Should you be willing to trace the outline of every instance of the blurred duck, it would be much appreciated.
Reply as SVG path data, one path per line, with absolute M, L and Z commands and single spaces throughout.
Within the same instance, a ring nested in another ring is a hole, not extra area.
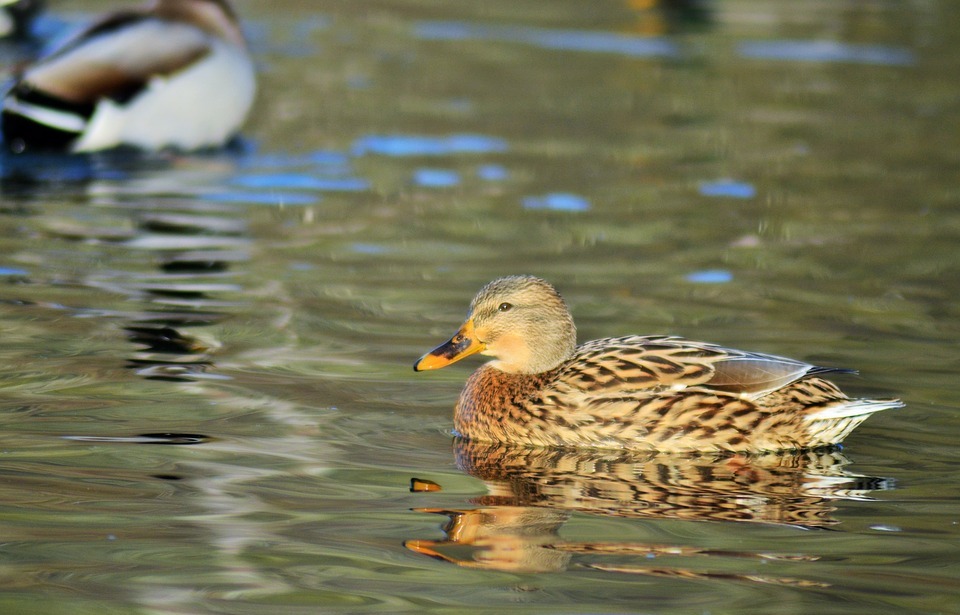
M 33 21 L 42 8 L 43 4 L 42 0 L 0 0 L 0 38 L 19 38 L 28 36 Z
M 438 369 L 478 352 L 495 358 L 475 371 L 460 394 L 453 421 L 458 434 L 466 439 L 539 446 L 643 449 L 666 453 L 701 452 L 732 452 L 755 453 L 816 448 L 838 444 L 872 413 L 902 406 L 901 401 L 851 399 L 820 375 L 855 371 L 823 367 L 777 356 L 741 351 L 669 336 L 632 336 L 594 340 L 577 347 L 574 321 L 563 299 L 549 283 L 533 276 L 511 276 L 492 281 L 479 292 L 470 305 L 467 321 L 451 339 L 420 358 L 413 367 L 416 371 Z
M 127 145 L 145 149 L 175 148 L 185 150 L 221 146 L 240 128 L 252 104 L 256 86 L 253 66 L 235 12 L 227 0 L 156 0 L 145 8 L 121 11 L 104 16 L 23 71 L 2 102 L 2 129 L 6 144 L 11 151 L 44 150 L 87 152 Z

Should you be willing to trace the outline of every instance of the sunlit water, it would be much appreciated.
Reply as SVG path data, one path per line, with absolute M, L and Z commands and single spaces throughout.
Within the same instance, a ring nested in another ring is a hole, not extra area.
M 384 612 L 697 613 L 949 613 L 960 609 L 960 420 L 956 416 L 960 281 L 958 8 L 948 2 L 799 5 L 747 0 L 680 11 L 633 2 L 530 2 L 436 3 L 411 0 L 364 3 L 241 2 L 262 79 L 257 110 L 236 147 L 214 155 L 3 159 L 0 222 L 0 530 L 0 611 L 7 613 L 266 613 Z M 758 460 L 695 460 L 491 449 L 451 442 L 451 406 L 474 361 L 435 373 L 413 374 L 412 360 L 454 332 L 475 290 L 495 276 L 525 271 L 556 282 L 573 309 L 582 339 L 630 333 L 669 333 L 862 370 L 840 383 L 857 396 L 902 397 L 907 407 L 872 417 L 838 451 Z M 85 1 L 45 23 L 49 31 L 107 5 Z

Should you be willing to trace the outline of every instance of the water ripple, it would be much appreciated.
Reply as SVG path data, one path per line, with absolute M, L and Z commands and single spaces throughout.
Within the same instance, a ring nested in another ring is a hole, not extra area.
M 439 156 L 469 153 L 495 153 L 507 151 L 507 142 L 500 138 L 476 134 L 456 134 L 443 137 L 393 134 L 394 135 L 368 135 L 355 140 L 352 149 L 353 154 L 359 156 L 374 154 L 396 157 L 415 156 Z
M 493 164 L 487 164 L 479 167 L 476 172 L 477 177 L 485 181 L 503 181 L 509 178 L 509 171 L 501 165 Z
M 590 202 L 585 198 L 576 194 L 564 193 L 550 193 L 545 195 L 525 197 L 522 201 L 524 209 L 541 209 L 559 211 L 582 212 L 590 209 Z
M 455 41 L 475 39 L 520 43 L 548 49 L 597 53 L 611 53 L 634 57 L 674 57 L 679 55 L 678 46 L 667 38 L 653 37 L 641 37 L 601 31 L 561 30 L 543 28 L 503 26 L 451 21 L 423 21 L 414 26 L 414 35 L 427 40 L 451 40 Z
M 738 50 L 741 56 L 753 59 L 766 59 L 809 62 L 834 62 L 898 66 L 911 66 L 917 62 L 913 52 L 904 48 L 882 45 L 860 45 L 824 40 L 780 40 L 778 41 L 749 41 L 741 43 Z
M 745 199 L 753 198 L 756 194 L 756 189 L 752 184 L 729 179 L 716 180 L 718 181 L 705 182 L 700 185 L 699 191 L 701 195 L 711 197 L 727 197 Z
M 287 192 L 278 192 L 274 191 L 262 193 L 258 193 L 247 191 L 226 191 L 210 193 L 203 195 L 204 200 L 223 203 L 288 206 L 297 205 L 313 205 L 320 201 L 320 196 L 315 195 Z
M 413 179 L 414 183 L 421 186 L 439 188 L 457 186 L 460 182 L 460 175 L 455 171 L 447 169 L 423 168 L 414 171 Z
M 359 192 L 369 190 L 371 185 L 368 180 L 356 177 L 331 178 L 295 173 L 276 173 L 272 174 L 246 175 L 235 177 L 231 183 L 238 186 L 258 189 L 269 188 L 315 190 L 321 191 Z
M 731 282 L 733 279 L 733 274 L 726 270 L 704 270 L 693 272 L 684 277 L 689 282 L 705 284 L 718 284 Z

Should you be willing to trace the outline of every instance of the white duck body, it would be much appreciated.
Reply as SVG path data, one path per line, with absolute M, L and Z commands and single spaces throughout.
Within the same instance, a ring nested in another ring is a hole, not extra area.
M 254 69 L 231 9 L 223 0 L 160 0 L 149 10 L 114 14 L 99 21 L 26 70 L 4 101 L 4 134 L 11 149 L 66 149 L 73 152 L 87 152 L 127 145 L 153 150 L 169 147 L 186 150 L 220 146 L 240 128 L 252 105 L 256 89 Z M 46 133 L 54 137 L 45 142 Z

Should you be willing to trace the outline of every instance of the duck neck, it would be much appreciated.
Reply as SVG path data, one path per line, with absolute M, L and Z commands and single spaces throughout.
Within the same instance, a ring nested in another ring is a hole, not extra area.
M 499 350 L 509 349 L 509 351 L 500 353 L 500 356 L 510 356 L 511 360 L 498 358 L 490 363 L 490 367 L 509 374 L 528 375 L 542 374 L 551 371 L 567 360 L 574 352 L 576 345 L 575 329 L 564 328 L 528 338 L 517 336 L 505 336 L 498 341 Z

